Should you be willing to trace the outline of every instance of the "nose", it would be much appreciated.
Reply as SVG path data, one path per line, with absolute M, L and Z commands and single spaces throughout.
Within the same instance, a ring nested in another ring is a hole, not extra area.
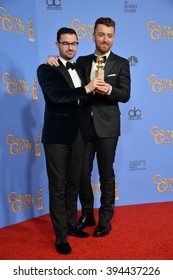
M 108 42 L 109 40 L 108 36 L 106 34 L 103 39 L 105 41 L 103 42 Z
M 74 48 L 72 46 L 71 43 L 68 47 L 69 50 L 70 48 L 70 50 Z

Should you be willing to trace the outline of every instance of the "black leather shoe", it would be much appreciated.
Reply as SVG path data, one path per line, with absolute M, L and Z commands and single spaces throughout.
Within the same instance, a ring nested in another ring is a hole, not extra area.
M 109 234 L 109 232 L 111 229 L 112 228 L 110 223 L 107 223 L 109 224 L 105 227 L 101 225 L 98 225 L 95 230 L 93 236 L 95 237 L 99 237 L 104 236 Z
M 72 251 L 72 249 L 69 243 L 66 238 L 62 239 L 58 238 L 56 240 L 56 247 L 57 251 L 61 254 L 70 254 Z
M 95 226 L 96 224 L 95 220 L 92 216 L 92 218 L 90 218 L 84 215 L 82 215 L 78 221 L 76 226 L 77 228 L 82 230 L 83 229 L 87 227 Z
M 75 228 L 71 228 L 73 229 L 69 229 L 67 233 L 69 235 L 71 235 L 75 237 L 81 238 L 85 238 L 89 236 L 90 234 L 86 232 L 81 230 L 82 229 Z

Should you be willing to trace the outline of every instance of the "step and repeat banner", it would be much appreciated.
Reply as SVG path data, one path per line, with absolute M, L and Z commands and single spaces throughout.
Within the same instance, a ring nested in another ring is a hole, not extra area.
M 115 40 L 112 50 L 115 53 L 128 59 L 130 64 L 131 78 L 131 100 L 125 104 L 120 104 L 121 114 L 121 136 L 119 140 L 114 167 L 115 167 L 116 181 L 115 188 L 116 192 L 115 201 L 116 206 L 173 201 L 173 173 L 172 166 L 173 159 L 173 73 L 172 69 L 173 31 L 173 22 L 172 18 L 173 0 L 127 0 L 110 0 L 105 3 L 98 0 L 94 1 L 68 0 L 15 0 L 0 0 L 0 55 L 1 59 L 0 68 L 0 228 L 45 214 L 49 212 L 48 185 L 43 147 L 40 140 L 42 131 L 44 107 L 44 101 L 36 76 L 37 67 L 50 56 L 57 55 L 57 49 L 55 45 L 57 30 L 64 26 L 75 28 L 78 35 L 79 41 L 77 56 L 94 53 L 95 47 L 92 37 L 95 20 L 99 17 L 110 17 L 116 21 L 116 31 Z M 100 206 L 100 189 L 97 165 L 95 160 L 92 176 L 92 185 L 95 198 L 95 209 Z M 81 205 L 78 201 L 78 210 Z

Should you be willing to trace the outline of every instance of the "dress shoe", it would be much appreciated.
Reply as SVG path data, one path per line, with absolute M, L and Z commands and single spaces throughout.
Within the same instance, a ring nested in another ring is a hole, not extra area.
M 87 227 L 95 226 L 96 224 L 94 217 L 90 218 L 84 215 L 82 215 L 78 221 L 76 226 L 77 228 L 82 230 L 83 229 Z
M 78 229 L 77 227 L 73 228 L 72 228 L 68 230 L 67 234 L 75 237 L 81 238 L 85 238 L 89 236 L 90 234 L 86 232 L 81 230 L 82 229 Z
M 110 223 L 108 223 L 106 227 L 102 226 L 103 225 L 98 225 L 95 230 L 93 236 L 96 237 L 101 237 L 109 234 L 109 232 L 111 229 L 112 228 Z
M 61 254 L 70 254 L 72 250 L 72 249 L 69 243 L 66 238 L 57 238 L 56 241 L 56 247 L 57 251 Z

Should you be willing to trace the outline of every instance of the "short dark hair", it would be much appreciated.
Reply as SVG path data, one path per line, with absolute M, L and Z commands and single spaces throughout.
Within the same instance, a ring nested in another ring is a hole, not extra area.
M 116 24 L 115 21 L 108 17 L 101 17 L 99 18 L 95 21 L 94 32 L 98 24 L 103 24 L 107 26 L 108 27 L 113 27 L 115 32 L 115 28 Z
M 64 34 L 72 34 L 76 35 L 77 39 L 78 38 L 76 33 L 74 29 L 65 27 L 60 28 L 57 32 L 57 42 L 61 41 L 60 40 L 61 35 Z

